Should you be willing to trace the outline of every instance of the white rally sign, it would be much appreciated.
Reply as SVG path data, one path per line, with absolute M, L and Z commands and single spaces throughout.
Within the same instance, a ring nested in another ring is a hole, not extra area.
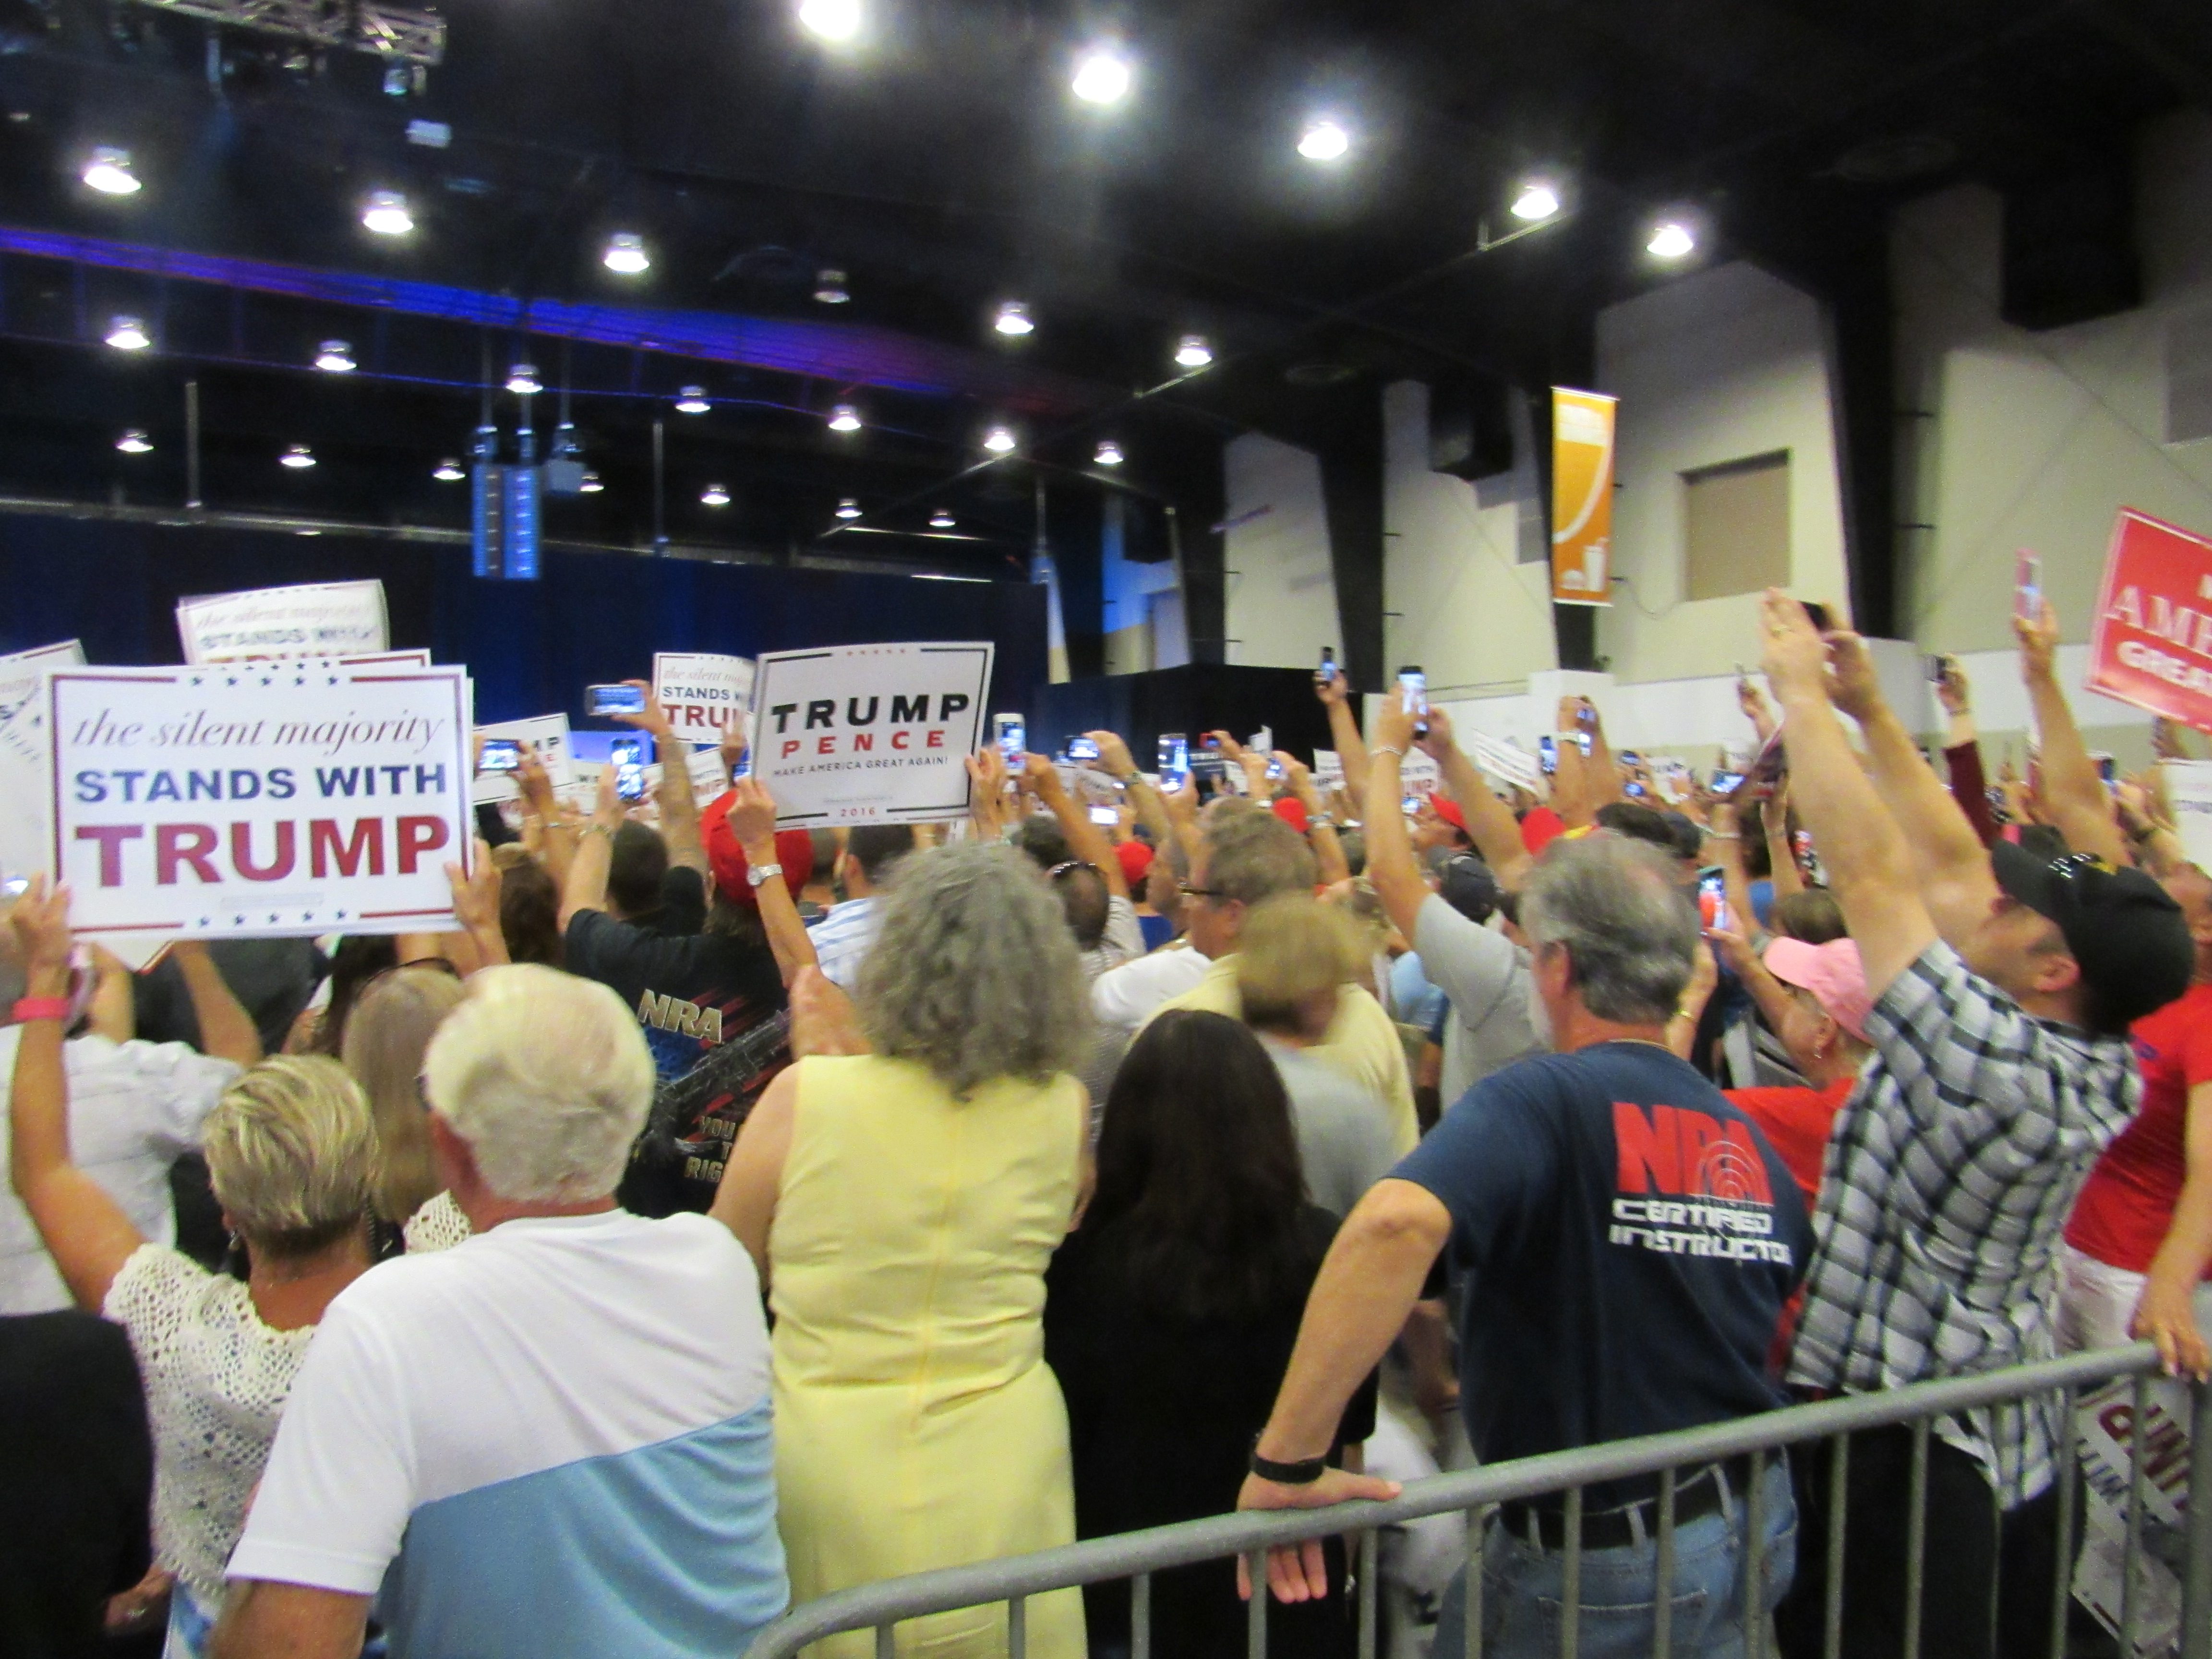
M 2169 799 L 2174 811 L 2178 832 L 2191 861 L 2212 871 L 2212 762 L 2166 762 L 2160 763 Z
M 788 827 L 956 821 L 968 811 L 969 785 L 963 762 L 975 751 L 994 656 L 988 641 L 854 646 L 763 654 L 754 691 L 756 772 L 779 803 L 779 823 Z
M 73 922 L 88 934 L 209 936 L 400 933 L 449 927 L 453 910 L 444 865 L 470 859 L 469 693 L 462 668 L 380 668 L 307 659 L 203 667 L 64 669 L 49 674 L 45 700 L 53 752 L 52 866 L 74 888 Z
M 389 648 L 386 601 L 380 580 L 367 580 L 299 586 L 186 598 L 177 605 L 178 623 L 186 663 L 193 665 L 239 660 L 309 657 L 325 658 L 382 653 Z
M 529 744 L 544 767 L 556 793 L 575 783 L 570 725 L 565 712 L 492 724 L 479 727 L 477 734 L 483 738 L 511 739 Z M 471 798 L 474 804 L 498 803 L 518 798 L 519 789 L 514 774 L 507 772 L 479 773 L 472 783 Z
M 718 743 L 726 728 L 742 722 L 749 712 L 757 666 L 751 659 L 720 654 L 662 653 L 654 656 L 654 691 L 678 738 L 695 743 Z

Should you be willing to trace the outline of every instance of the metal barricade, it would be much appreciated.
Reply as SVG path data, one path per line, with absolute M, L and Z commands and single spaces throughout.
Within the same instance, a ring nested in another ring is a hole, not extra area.
M 2060 1571 L 2051 1587 L 2051 1659 L 2063 1659 L 2081 1482 L 2072 1441 L 2075 1400 L 2086 1389 L 2133 1376 L 2138 1418 L 2157 1362 L 2148 1342 L 1875 1394 L 1846 1395 L 1686 1431 L 1596 1445 L 1433 1477 L 1407 1486 L 1398 1498 L 1315 1510 L 1237 1513 L 884 1581 L 834 1593 L 794 1607 L 753 1639 L 744 1659 L 785 1659 L 827 1635 L 872 1628 L 878 1659 L 891 1659 L 899 1621 L 947 1611 L 1005 1603 L 1010 1659 L 1025 1659 L 1025 1601 L 1039 1594 L 1119 1579 L 1131 1581 L 1132 1659 L 1150 1659 L 1151 1575 L 1165 1569 L 1243 1555 L 1256 1585 L 1249 1620 L 1249 1659 L 1266 1659 L 1266 1553 L 1270 1547 L 1340 1534 L 1358 1538 L 1358 1659 L 1376 1659 L 1378 1528 L 1434 1515 L 1463 1511 L 1469 1520 L 1466 1656 L 1482 1656 L 1481 1557 L 1488 1514 L 1499 1504 L 1564 1495 L 1561 1659 L 1577 1659 L 1581 1502 L 1589 1485 L 1658 1476 L 1657 1583 L 1670 1586 L 1674 1570 L 1675 1475 L 1684 1469 L 1741 1458 L 1751 1466 L 1744 1563 L 1746 1650 L 1752 1659 L 1770 1659 L 1761 1595 L 1760 1477 L 1772 1452 L 1822 1441 L 1834 1474 L 1828 1508 L 1824 1653 L 1836 1659 L 1841 1644 L 1845 1480 L 1851 1434 L 1902 1425 L 1913 1428 L 1904 1659 L 1920 1659 L 1920 1615 L 1927 1563 L 1928 1438 L 1934 1419 L 1973 1408 L 2045 1396 L 2059 1403 L 2065 1431 L 2057 1481 Z M 2212 1659 L 2212 1386 L 2194 1385 L 2191 1395 L 2195 1455 L 2189 1480 L 2179 1659 Z M 2124 1582 L 2130 1590 L 2121 1636 L 2123 1655 L 2135 1652 L 2136 1582 L 2141 1560 L 2144 1454 L 2139 1439 L 2132 1447 Z M 1656 1600 L 1653 1654 L 1668 1653 L 1670 1597 Z

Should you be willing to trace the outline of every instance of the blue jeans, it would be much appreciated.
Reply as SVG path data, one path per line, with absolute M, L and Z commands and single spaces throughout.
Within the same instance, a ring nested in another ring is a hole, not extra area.
M 1747 1512 L 1743 1492 L 1730 1490 L 1725 1508 L 1676 1526 L 1670 1652 L 1698 1659 L 1735 1659 L 1745 1651 L 1742 1575 Z M 1564 1556 L 1534 1547 L 1527 1538 L 1493 1519 L 1484 1542 L 1483 1621 L 1486 1659 L 1551 1659 L 1559 1653 Z M 1640 1544 L 1583 1553 L 1577 1650 L 1583 1659 L 1650 1659 L 1653 1641 L 1657 1547 L 1655 1536 Z M 1796 1565 L 1796 1514 L 1787 1463 L 1777 1456 L 1765 1474 L 1761 1617 L 1771 1614 L 1791 1582 Z M 1464 1568 L 1445 1591 L 1431 1659 L 1459 1659 L 1465 1648 L 1466 1585 Z M 1646 1519 L 1656 1516 L 1656 1505 L 1645 1506 Z

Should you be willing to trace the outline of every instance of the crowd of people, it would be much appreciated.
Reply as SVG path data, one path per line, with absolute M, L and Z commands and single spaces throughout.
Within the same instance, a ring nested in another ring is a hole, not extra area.
M 67 892 L 35 879 L 10 906 L 0 966 L 12 1194 L 0 1212 L 0 1625 L 11 1653 L 82 1656 L 142 1638 L 178 1659 L 734 1654 L 788 1606 L 872 1581 L 1219 1513 L 1392 1495 L 1406 1476 L 1687 1428 L 2149 1336 L 2172 1372 L 2211 1374 L 2212 879 L 2187 858 L 2156 772 L 2108 781 L 2059 689 L 2050 611 L 2015 623 L 2040 745 L 2028 775 L 1989 785 L 1959 668 L 1943 667 L 1944 744 L 1929 754 L 1884 700 L 1863 641 L 1770 593 L 1743 755 L 1708 775 L 1613 752 L 1592 703 L 1562 703 L 1546 788 L 1494 784 L 1462 750 L 1446 711 L 1392 695 L 1361 726 L 1340 673 L 1319 678 L 1341 777 L 1211 734 L 1227 779 L 1146 775 L 1112 732 L 1074 772 L 1042 754 L 977 754 L 966 823 L 787 831 L 732 732 L 711 803 L 650 695 L 636 716 L 663 763 L 653 799 L 572 809 L 528 754 L 437 934 L 178 945 L 140 975 L 72 938 Z M 1715 1462 L 1675 1478 L 1670 1583 L 1661 1583 L 1656 1480 L 1503 1505 L 1476 1550 L 1395 1549 L 1398 1635 L 1457 1653 L 1477 1606 L 1488 1653 L 1552 1653 L 1568 1595 L 1584 1653 L 1649 1652 L 1662 1597 L 1676 1653 L 1740 1653 L 1754 1622 L 1792 1659 L 1823 1650 L 1830 1462 Z M 2070 1424 L 2029 1400 L 1854 1438 L 1845 1492 L 1842 1651 L 1887 1659 L 1905 1640 L 1908 1498 L 1923 1476 L 1943 1562 L 1918 1595 L 1922 1650 L 1967 1658 L 2045 1652 Z M 1267 1595 L 1271 1651 L 1348 1656 L 1358 1630 L 1344 1548 L 1334 1538 L 1273 1552 L 1263 1587 L 1228 1560 L 1155 1575 L 1149 1650 L 1196 1657 L 1242 1650 L 1247 1592 Z M 1027 1651 L 1120 1659 L 1135 1643 L 1127 1585 L 1031 1597 Z M 1007 1651 L 1003 1607 L 906 1621 L 896 1648 L 938 1658 Z M 1406 791 L 1417 749 L 1437 764 L 1434 793 Z

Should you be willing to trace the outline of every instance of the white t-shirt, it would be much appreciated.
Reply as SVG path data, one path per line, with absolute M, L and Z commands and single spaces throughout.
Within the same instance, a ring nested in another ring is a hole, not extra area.
M 1091 984 L 1093 1012 L 1102 1025 L 1133 1035 L 1161 1005 L 1196 988 L 1206 973 L 1211 963 L 1201 952 L 1183 944 L 1173 944 L 1099 975 Z
M 510 1220 L 449 1250 L 385 1262 L 333 1300 L 301 1372 L 229 1575 L 378 1596 L 392 1655 L 519 1654 L 657 1659 L 744 1651 L 752 1635 L 781 1612 L 789 1595 L 775 1520 L 768 1335 L 751 1258 L 720 1223 L 693 1214 L 653 1221 L 616 1210 L 586 1217 Z
M 94 1035 L 72 1039 L 64 1045 L 71 1160 L 115 1200 L 143 1237 L 165 1246 L 175 1239 L 168 1170 L 178 1157 L 198 1145 L 201 1123 L 241 1069 L 230 1061 L 209 1057 L 182 1043 L 115 1042 Z M 9 1181 L 9 1138 L 0 1133 L 0 1316 L 49 1311 L 72 1306 L 72 1298 Z M 12 1079 L 21 1026 L 0 1026 L 0 1079 Z

